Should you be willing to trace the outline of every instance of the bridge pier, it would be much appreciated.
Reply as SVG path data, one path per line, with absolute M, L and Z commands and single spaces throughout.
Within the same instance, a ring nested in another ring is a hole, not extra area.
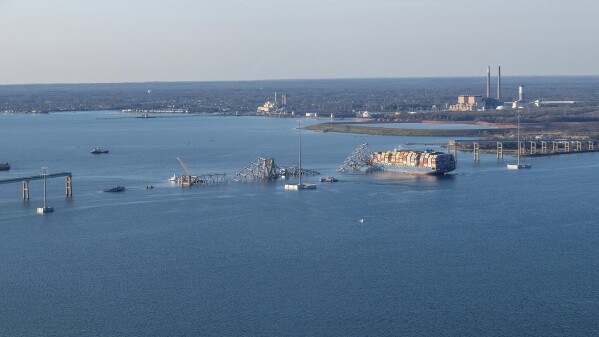
M 458 145 L 456 141 L 454 139 L 453 141 L 449 141 L 447 147 L 447 152 L 451 155 L 453 150 L 454 159 L 456 163 L 456 167 L 458 162 L 457 149 Z
M 576 143 L 576 151 L 581 151 L 582 149 L 582 143 L 579 141 L 574 142 Z
M 541 151 L 542 153 L 546 153 L 547 151 L 547 142 L 545 141 L 541 141 Z
M 588 141 L 588 150 L 594 150 L 594 142 L 592 141 Z
M 526 152 L 526 144 L 524 142 L 520 142 L 522 143 L 519 143 L 519 150 L 520 154 L 525 154 Z
M 72 177 L 70 176 L 66 176 L 66 187 L 65 185 L 66 191 L 66 197 L 72 197 Z
M 530 153 L 532 154 L 536 154 L 536 142 L 534 141 L 530 141 Z
M 564 145 L 564 150 L 565 152 L 569 152 L 570 150 L 570 142 L 565 142 Z
M 26 180 L 22 182 L 22 195 L 23 199 L 28 201 L 29 199 L 29 181 Z
M 503 144 L 501 142 L 497 142 L 497 159 L 503 159 Z
M 479 160 L 480 146 L 478 142 L 474 142 L 473 145 L 474 160 L 477 161 Z
M 559 143 L 555 142 L 556 141 L 552 141 L 552 152 L 558 152 L 559 150 Z

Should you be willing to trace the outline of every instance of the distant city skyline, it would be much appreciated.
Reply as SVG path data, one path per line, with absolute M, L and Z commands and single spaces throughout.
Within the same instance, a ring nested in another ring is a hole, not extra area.
M 599 75 L 599 50 L 594 33 L 599 30 L 598 2 L 590 0 L 557 1 L 515 0 L 478 1 L 474 0 L 422 0 L 418 1 L 396 0 L 292 0 L 284 1 L 262 0 L 172 0 L 167 2 L 156 0 L 103 1 L 35 0 L 0 0 L 0 84 L 55 83 L 109 83 L 163 81 L 221 81 L 287 79 L 486 76 L 486 67 L 490 65 L 494 76 L 500 64 L 503 76 L 584 75 Z

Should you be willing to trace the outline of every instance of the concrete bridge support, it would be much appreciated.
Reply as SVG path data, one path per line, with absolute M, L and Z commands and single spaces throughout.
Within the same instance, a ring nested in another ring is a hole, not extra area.
M 29 181 L 26 180 L 22 182 L 22 188 L 23 186 L 22 195 L 23 199 L 28 201 L 29 199 Z
M 536 154 L 536 141 L 530 141 L 530 153 L 532 154 Z
M 72 197 L 72 177 L 70 176 L 66 176 L 66 197 Z
M 592 141 L 588 141 L 588 150 L 594 150 L 594 142 Z
M 559 150 L 559 143 L 555 142 L 556 141 L 552 141 L 552 152 L 558 152 Z
M 576 146 L 576 151 L 581 151 L 582 149 L 582 142 L 578 141 L 575 142 Z
M 526 153 L 526 145 L 523 141 L 522 143 L 519 143 L 519 151 L 521 155 Z
M 503 159 L 503 144 L 501 142 L 497 142 L 497 159 Z
M 570 142 L 564 142 L 564 150 L 565 152 L 569 152 L 570 150 Z
M 547 153 L 547 142 L 545 141 L 541 141 L 541 152 L 543 153 Z
M 478 142 L 474 142 L 473 145 L 474 160 L 477 161 L 479 160 L 480 148 L 480 144 Z
M 458 159 L 457 152 L 457 144 L 454 139 L 453 141 L 449 141 L 447 147 L 447 152 L 454 155 L 454 158 L 457 166 Z

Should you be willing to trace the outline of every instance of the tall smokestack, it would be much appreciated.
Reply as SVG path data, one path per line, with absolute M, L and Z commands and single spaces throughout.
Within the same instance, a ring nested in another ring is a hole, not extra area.
M 524 94 L 523 90 L 524 86 L 522 85 L 520 85 L 519 88 L 519 94 L 518 98 L 520 99 L 517 99 L 521 102 L 523 102 L 524 98 Z
M 488 66 L 487 69 L 487 74 L 486 91 L 486 97 L 489 98 L 490 96 L 490 79 L 491 73 L 490 66 Z
M 497 89 L 497 101 L 499 102 L 501 98 L 501 68 L 502 67 L 498 66 L 498 72 Z

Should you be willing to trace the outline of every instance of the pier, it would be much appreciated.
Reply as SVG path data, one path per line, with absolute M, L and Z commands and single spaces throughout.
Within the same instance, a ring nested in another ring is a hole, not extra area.
M 43 174 L 30 176 L 2 179 L 0 180 L 0 184 L 5 184 L 22 182 L 22 198 L 25 200 L 29 200 L 29 182 L 35 180 L 41 180 L 45 179 Z M 72 176 L 71 172 L 59 172 L 45 175 L 47 179 L 61 177 L 66 177 L 65 189 L 66 197 L 72 197 Z
M 587 152 L 599 152 L 599 141 L 595 140 L 565 139 L 556 139 L 554 140 L 520 140 L 520 149 L 514 149 L 515 154 L 519 150 L 521 156 L 546 156 L 564 154 Z M 508 139 L 486 140 L 473 140 L 457 139 L 448 142 L 447 149 L 448 153 L 454 154 L 457 163 L 457 152 L 460 144 L 467 144 L 471 143 L 472 147 L 466 150 L 473 150 L 473 156 L 475 161 L 479 160 L 482 144 L 486 145 L 484 148 L 495 153 L 498 160 L 502 160 L 504 152 L 504 144 L 518 144 L 517 140 Z

